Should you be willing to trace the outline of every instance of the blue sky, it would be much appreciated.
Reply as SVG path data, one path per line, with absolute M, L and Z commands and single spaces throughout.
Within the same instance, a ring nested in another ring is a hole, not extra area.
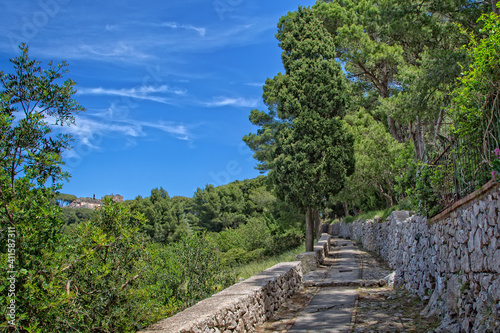
M 278 43 L 274 36 L 277 30 L 276 24 L 281 16 L 302 6 L 312 6 L 315 0 L 281 0 L 277 1 L 237 0 L 130 1 L 21 0 L 17 1 L 2 1 L 0 25 L 2 36 L 0 40 L 0 70 L 11 72 L 9 59 L 18 55 L 17 44 L 25 41 L 30 47 L 30 55 L 43 63 L 68 61 L 70 73 L 66 75 L 78 83 L 75 99 L 88 110 L 76 116 L 76 125 L 63 130 L 75 136 L 74 148 L 63 155 L 72 178 L 61 191 L 79 196 L 95 196 L 99 198 L 107 194 L 121 194 L 128 200 L 140 195 L 148 196 L 152 188 L 163 187 L 171 195 L 192 196 L 195 190 L 209 184 L 219 185 L 258 176 L 252 154 L 242 141 L 243 136 L 258 129 L 247 120 L 251 109 L 265 109 L 262 100 L 262 86 L 265 80 L 283 70 Z

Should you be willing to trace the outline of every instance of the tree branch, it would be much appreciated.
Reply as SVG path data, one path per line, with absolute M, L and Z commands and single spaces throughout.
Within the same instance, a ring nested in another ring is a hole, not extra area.
M 383 85 L 379 79 L 372 73 L 367 70 L 364 65 L 359 62 L 356 62 L 357 66 L 368 76 L 369 76 L 372 82 L 375 86 L 383 98 L 384 98 L 388 97 L 387 90 Z
M 10 225 L 13 227 L 17 226 L 16 225 L 14 219 L 9 210 L 7 206 L 6 199 L 2 189 L 0 185 L 0 194 L 2 198 L 3 207 L 5 210 L 5 212 L 9 220 Z
M 123 290 L 126 286 L 134 281 L 141 276 L 137 275 L 139 274 L 136 275 L 131 279 L 123 284 L 121 286 L 120 290 Z

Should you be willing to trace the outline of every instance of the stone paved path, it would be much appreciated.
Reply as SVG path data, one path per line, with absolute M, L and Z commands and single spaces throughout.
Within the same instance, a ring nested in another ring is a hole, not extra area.
M 300 290 L 285 303 L 270 320 L 256 329 L 257 333 L 280 332 L 278 333 L 347 332 L 430 332 L 436 327 L 437 318 L 423 318 L 419 315 L 424 306 L 419 299 L 403 290 L 395 290 L 386 286 L 380 288 L 380 280 L 390 274 L 391 270 L 380 260 L 369 253 L 358 249 L 352 241 L 341 239 L 332 239 L 334 246 L 322 266 L 304 276 L 304 283 Z
M 322 287 L 333 286 L 347 286 L 356 284 L 361 282 L 361 268 L 357 259 L 357 247 L 355 247 L 351 241 L 344 240 L 342 241 L 333 241 L 334 246 L 334 250 L 330 252 L 328 257 L 322 266 L 304 276 L 304 284 L 307 286 L 318 286 Z
M 349 330 L 351 323 L 352 314 L 354 310 L 357 293 L 355 289 L 347 287 L 361 282 L 361 267 L 357 259 L 357 249 L 351 241 L 345 240 L 334 241 L 334 250 L 329 255 L 329 260 L 323 264 L 325 265 L 316 270 L 309 273 L 304 276 L 304 285 L 308 287 L 314 286 L 321 288 L 304 310 L 298 315 L 293 326 L 289 331 L 291 333 L 314 332 L 344 332 Z
M 297 317 L 293 326 L 288 332 L 293 333 L 318 332 L 345 332 L 350 330 L 352 314 L 354 309 L 357 294 L 355 289 L 343 287 L 338 288 L 332 287 L 323 288 L 311 299 L 311 301 Z

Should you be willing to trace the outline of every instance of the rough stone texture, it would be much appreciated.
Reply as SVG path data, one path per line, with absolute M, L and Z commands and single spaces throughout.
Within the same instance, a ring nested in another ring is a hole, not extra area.
M 497 186 L 493 188 L 473 201 L 460 207 L 444 218 L 433 223 L 428 222 L 426 218 L 416 215 L 410 217 L 408 212 L 393 212 L 385 222 L 379 223 L 372 221 L 358 221 L 348 224 L 340 223 L 327 228 L 333 234 L 360 242 L 366 250 L 374 252 L 384 259 L 395 272 L 395 287 L 402 286 L 429 302 L 422 314 L 429 315 L 438 315 L 444 318 L 442 327 L 435 332 L 500 332 L 500 191 Z
M 348 288 L 321 288 L 304 310 L 298 315 L 292 328 L 286 331 L 290 333 L 317 332 L 347 332 L 350 328 L 352 313 L 355 306 L 355 302 L 357 295 L 356 289 Z
M 330 249 L 330 241 L 331 237 L 330 234 L 323 233 L 319 241 L 314 245 L 314 251 L 308 252 L 302 252 L 296 256 L 296 260 L 302 262 L 303 275 L 311 271 L 317 269 L 318 265 L 322 264 L 327 256 Z
M 207 332 L 254 332 L 256 325 L 262 323 L 271 317 L 281 304 L 300 288 L 302 281 L 302 270 L 300 262 L 287 262 L 278 264 L 248 279 L 234 285 L 169 318 L 163 320 L 138 333 L 184 333 Z
M 296 260 L 301 262 L 302 264 L 303 273 L 306 274 L 314 270 L 318 267 L 319 264 L 316 252 L 303 252 L 296 255 Z

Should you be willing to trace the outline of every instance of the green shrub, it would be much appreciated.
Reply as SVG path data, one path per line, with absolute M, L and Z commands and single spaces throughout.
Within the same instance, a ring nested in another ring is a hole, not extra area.
M 60 259 L 67 264 L 61 270 L 60 277 L 67 281 L 64 305 L 64 315 L 58 318 L 57 325 L 67 331 L 90 332 L 134 332 L 141 326 L 141 322 L 146 323 L 156 318 L 153 312 L 148 308 L 162 307 L 156 301 L 150 299 L 147 289 L 142 288 L 141 283 L 143 276 L 142 268 L 149 259 L 146 249 L 146 237 L 141 231 L 143 227 L 144 219 L 138 216 L 133 216 L 125 205 L 114 202 L 109 198 L 104 200 L 104 205 L 95 212 L 91 221 L 80 224 L 76 229 L 69 242 L 61 251 L 67 257 Z
M 246 250 L 240 247 L 236 247 L 228 250 L 229 251 L 224 252 L 221 254 L 223 262 L 225 265 L 232 266 L 236 264 L 246 263 L 247 262 L 244 258 L 247 252 Z
M 235 282 L 235 277 L 225 267 L 213 241 L 204 234 L 194 234 L 183 237 L 181 241 L 171 246 L 171 255 L 176 259 L 176 264 L 180 266 L 181 278 L 181 283 L 173 296 L 182 301 L 185 305 L 189 306 L 219 291 Z

